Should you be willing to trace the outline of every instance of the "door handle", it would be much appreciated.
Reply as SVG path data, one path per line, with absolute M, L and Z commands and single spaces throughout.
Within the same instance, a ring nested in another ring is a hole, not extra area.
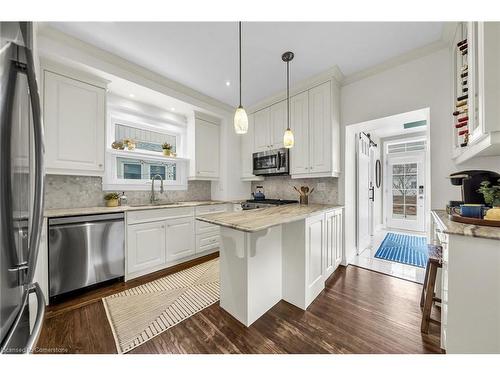
M 45 179 L 44 164 L 44 145 L 43 124 L 38 87 L 36 80 L 34 60 L 30 48 L 26 47 L 19 47 L 24 49 L 26 60 L 25 69 L 20 69 L 27 77 L 27 79 L 33 117 L 34 153 L 35 167 L 34 198 L 32 217 L 32 231 L 29 242 L 27 280 L 28 284 L 32 282 L 37 260 L 43 220 Z M 29 27 L 29 22 L 20 22 L 20 27 L 23 34 L 23 39 L 26 41 L 30 40 L 28 33 Z
M 372 185 L 369 189 L 369 193 L 370 193 L 369 199 L 373 202 L 374 202 L 374 188 Z

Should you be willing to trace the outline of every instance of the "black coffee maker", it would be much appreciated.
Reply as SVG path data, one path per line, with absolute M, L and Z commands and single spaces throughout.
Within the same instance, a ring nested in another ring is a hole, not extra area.
M 491 171 L 479 170 L 469 170 L 454 173 L 449 176 L 452 185 L 461 186 L 462 194 L 462 202 L 450 201 L 449 206 L 453 207 L 462 204 L 482 204 L 486 205 L 483 195 L 478 192 L 481 182 L 488 181 L 495 185 L 500 177 L 500 174 Z

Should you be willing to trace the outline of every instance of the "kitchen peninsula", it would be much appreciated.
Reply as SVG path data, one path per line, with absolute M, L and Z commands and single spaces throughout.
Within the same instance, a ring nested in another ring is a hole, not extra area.
M 342 217 L 343 206 L 314 204 L 308 205 L 291 204 L 281 206 L 244 211 L 216 213 L 196 216 L 197 220 L 221 226 L 220 269 L 220 306 L 243 324 L 249 326 L 282 299 L 300 308 L 305 310 L 324 288 L 326 280 L 343 260 Z

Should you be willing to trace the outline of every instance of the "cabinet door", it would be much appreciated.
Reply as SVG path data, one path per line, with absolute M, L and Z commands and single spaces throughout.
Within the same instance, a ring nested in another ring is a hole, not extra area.
M 167 229 L 166 227 L 167 245 L 167 262 L 171 262 L 191 255 L 195 254 L 195 238 L 194 221 L 193 217 L 171 219 L 166 221 Z
M 200 119 L 196 119 L 195 153 L 196 173 L 196 177 L 201 177 L 217 179 L 219 176 L 219 162 L 220 158 L 219 125 Z
M 343 251 L 343 232 L 342 225 L 343 217 L 342 210 L 337 210 L 335 214 L 335 225 L 334 227 L 335 231 L 335 235 L 334 242 L 335 240 L 334 259 L 333 257 L 334 265 L 334 270 L 341 264 L 343 257 L 344 252 Z
M 324 221 L 324 214 L 307 219 L 306 224 L 306 269 L 307 275 L 306 279 L 307 293 L 307 306 L 311 303 L 324 288 L 323 266 L 325 250 Z
M 315 173 L 331 171 L 332 155 L 331 142 L 332 144 L 332 105 L 331 82 L 327 82 L 309 90 L 309 156 L 310 172 Z
M 261 110 L 254 113 L 254 118 L 255 132 L 254 137 L 255 145 L 255 152 L 266 151 L 270 149 L 271 142 L 270 141 L 270 107 Z
M 46 166 L 48 173 L 78 174 L 87 175 L 102 175 L 104 170 L 105 105 L 105 89 L 45 70 L 44 75 L 44 116 L 46 148 Z
M 287 122 L 286 113 L 286 101 L 282 101 L 275 104 L 270 107 L 270 122 L 271 138 L 270 143 L 272 149 L 275 149 L 284 147 L 283 140 L 283 136 L 285 131 L 287 127 L 286 120 Z
M 325 281 L 332 274 L 341 262 L 343 254 L 342 247 L 343 249 L 342 236 L 342 213 L 339 209 L 331 212 L 326 213 L 325 219 L 326 233 L 325 253 L 324 274 Z
M 254 118 L 254 114 L 248 115 L 249 125 L 247 134 L 241 135 L 241 159 L 242 171 L 241 178 L 249 178 L 253 177 L 253 163 L 254 141 L 255 127 Z
M 327 212 L 325 216 L 325 222 L 326 230 L 325 228 L 326 236 L 325 247 L 324 268 L 324 272 L 323 270 L 325 280 L 333 273 L 335 266 L 335 262 L 336 244 L 337 246 L 336 239 L 337 231 L 336 224 L 336 215 L 335 210 L 331 212 Z
M 293 148 L 290 149 L 290 155 L 291 159 L 290 172 L 292 175 L 308 173 L 309 165 L 309 118 L 308 107 L 309 97 L 307 91 L 290 98 L 290 103 L 291 129 L 293 130 L 295 143 Z
M 166 256 L 166 230 L 164 221 L 153 222 L 127 225 L 127 274 L 145 274 L 158 269 L 165 264 Z

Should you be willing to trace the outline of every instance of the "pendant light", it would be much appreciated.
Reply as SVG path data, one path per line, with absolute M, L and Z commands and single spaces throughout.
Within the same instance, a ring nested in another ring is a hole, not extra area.
M 242 95 L 241 96 L 242 91 L 241 86 L 242 86 L 241 81 L 242 83 L 241 74 L 241 22 L 239 22 L 239 105 L 235 112 L 234 119 L 234 127 L 236 134 L 246 134 L 248 130 L 248 119 L 247 114 L 241 103 L 242 103 L 241 99 Z
M 282 54 L 282 60 L 286 62 L 287 82 L 287 128 L 284 134 L 283 138 L 284 148 L 292 148 L 294 145 L 294 135 L 290 127 L 290 105 L 289 82 L 289 63 L 294 57 L 294 53 L 289 51 Z

